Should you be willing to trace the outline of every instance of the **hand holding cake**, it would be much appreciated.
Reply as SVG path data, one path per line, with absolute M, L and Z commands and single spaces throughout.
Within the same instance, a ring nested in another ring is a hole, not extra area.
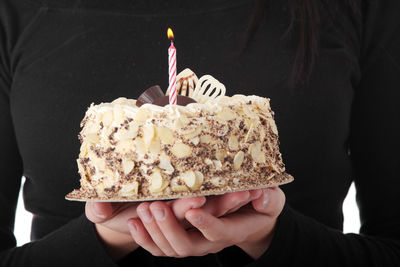
M 248 193 L 253 205 L 247 205 L 229 215 L 219 218 L 202 207 L 188 210 L 185 214 L 185 218 L 195 227 L 197 231 L 187 231 L 182 227 L 169 206 L 160 201 L 141 203 L 137 209 L 140 219 L 133 218 L 128 221 L 132 236 L 137 244 L 155 256 L 183 257 L 194 256 L 201 256 L 211 253 L 216 253 L 227 247 L 235 245 L 239 247 L 254 259 L 260 257 L 268 248 L 272 239 L 278 216 L 282 210 L 285 202 L 284 193 L 277 187 L 254 190 Z M 221 202 L 213 205 L 218 207 Z M 231 193 L 238 194 L 243 192 Z
M 142 240 L 143 236 L 154 235 L 165 236 L 155 227 L 155 232 L 150 229 L 147 233 L 139 231 L 131 236 L 130 231 L 128 227 L 138 229 L 149 220 L 148 218 L 156 218 L 151 211 L 156 207 L 161 207 L 168 210 L 169 214 L 174 214 L 169 217 L 169 221 L 178 222 L 180 230 L 184 230 L 193 229 L 196 224 L 191 222 L 191 218 L 200 212 L 211 217 L 217 218 L 228 215 L 244 207 L 252 209 L 249 203 L 265 203 L 265 195 L 269 200 L 271 196 L 263 194 L 262 190 L 252 190 L 229 193 L 222 195 L 208 197 L 204 197 L 183 198 L 166 202 L 154 202 L 150 204 L 146 202 L 140 205 L 138 210 L 139 202 L 129 203 L 91 202 L 86 202 L 86 215 L 88 219 L 94 223 L 97 232 L 100 239 L 111 256 L 117 260 L 141 246 L 146 249 L 151 253 L 157 254 L 161 248 L 157 249 L 154 248 L 159 245 L 149 244 L 150 240 Z M 196 244 L 193 239 L 191 254 L 198 255 L 199 251 L 195 251 Z M 173 228 L 166 231 L 177 234 L 184 232 L 178 232 Z M 177 253 L 164 254 L 176 257 L 182 257 Z M 186 215 L 192 209 L 196 214 Z M 149 219 L 154 223 L 156 219 Z M 189 216 L 188 221 L 185 216 Z M 203 231 L 208 231 L 203 227 Z M 141 219 L 145 220 L 142 224 Z M 200 208 L 202 210 L 193 210 Z
M 210 252 L 216 252 L 228 246 L 237 245 L 253 258 L 259 257 L 268 247 L 273 234 L 273 230 L 276 223 L 276 219 L 282 209 L 285 199 L 283 192 L 279 188 L 273 187 L 267 189 L 235 192 L 217 196 L 186 198 L 166 202 L 158 201 L 154 202 L 130 203 L 86 202 L 86 215 L 94 223 L 98 234 L 110 255 L 117 260 L 136 249 L 140 246 L 154 255 L 161 256 L 179 257 L 204 255 Z

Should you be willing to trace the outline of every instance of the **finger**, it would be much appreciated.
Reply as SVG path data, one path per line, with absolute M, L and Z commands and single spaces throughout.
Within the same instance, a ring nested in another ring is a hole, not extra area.
M 181 221 L 185 219 L 185 214 L 189 209 L 202 207 L 206 202 L 206 198 L 203 196 L 199 196 L 201 197 L 195 197 L 178 199 L 172 202 L 171 205 L 172 212 L 173 212 L 178 221 Z
M 144 226 L 154 242 L 163 252 L 165 255 L 170 256 L 174 256 L 177 254 L 176 253 L 167 240 L 159 228 L 149 208 L 150 204 L 149 202 L 144 202 L 139 205 L 137 209 L 137 212 Z
M 127 222 L 131 235 L 136 243 L 144 249 L 151 253 L 154 256 L 165 256 L 165 255 L 162 251 L 154 242 L 142 223 L 139 219 L 132 218 L 127 221 Z
M 254 211 L 249 211 L 234 213 L 222 218 L 218 218 L 201 209 L 194 209 L 186 212 L 186 219 L 196 227 L 209 241 L 216 242 L 223 242 L 228 245 L 232 245 L 242 243 L 249 237 L 257 233 L 257 236 L 266 235 L 270 230 L 272 228 L 267 226 L 270 224 L 274 226 L 268 216 Z
M 250 202 L 251 200 L 251 195 L 249 191 L 241 191 L 237 192 L 227 193 L 226 194 L 218 196 L 207 198 L 207 203 L 201 208 L 204 210 L 217 217 L 222 216 L 230 212 L 234 211 Z
M 154 202 L 150 205 L 150 209 L 156 221 L 159 228 L 163 234 L 163 235 L 168 241 L 170 245 L 179 257 L 185 257 L 190 256 L 191 252 L 191 242 L 187 233 L 177 220 L 174 214 L 171 210 L 169 206 L 162 202 Z
M 88 219 L 94 223 L 101 223 L 107 220 L 112 216 L 113 212 L 113 208 L 110 202 L 93 202 L 89 201 L 91 202 L 86 202 L 85 209 L 85 213 Z
M 257 199 L 261 196 L 262 192 L 262 190 L 260 189 L 254 189 L 256 190 L 251 190 L 249 191 L 250 195 L 248 200 L 246 201 L 239 202 L 236 206 L 224 212 L 223 215 L 230 214 L 235 212 L 245 206 L 247 207 L 246 205 L 253 200 Z M 219 217 L 222 216 L 221 214 Z
M 273 187 L 269 188 L 263 189 L 263 194 L 257 199 L 252 202 L 253 208 L 257 211 L 264 214 L 274 217 L 277 217 L 281 212 L 284 206 L 285 202 L 285 195 L 282 190 L 278 187 Z
M 186 219 L 200 231 L 204 236 L 208 240 L 212 242 L 221 242 L 226 240 L 226 236 L 230 236 L 227 232 L 228 229 L 224 229 L 222 220 L 217 218 L 209 213 L 201 209 L 192 209 L 186 213 Z

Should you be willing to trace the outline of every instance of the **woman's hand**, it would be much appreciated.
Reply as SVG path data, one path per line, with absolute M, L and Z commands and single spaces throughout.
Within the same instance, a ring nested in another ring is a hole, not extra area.
M 137 244 L 156 256 L 167 256 L 176 257 L 199 256 L 217 252 L 226 247 L 236 245 L 243 249 L 247 254 L 256 259 L 266 251 L 271 241 L 278 216 L 283 208 L 285 200 L 284 194 L 278 187 L 268 189 L 239 192 L 212 198 L 201 208 L 193 208 L 185 212 L 185 217 L 196 229 L 185 230 L 174 215 L 179 211 L 173 211 L 171 207 L 162 202 L 158 201 L 151 203 L 143 203 L 138 206 L 137 211 L 139 218 L 129 219 L 128 223 L 132 236 Z M 252 199 L 252 207 L 249 205 L 241 207 Z M 226 216 L 218 218 L 221 214 Z M 238 201 L 232 201 L 235 197 Z
M 133 240 L 130 234 L 127 224 L 128 219 L 137 217 L 136 209 L 140 202 L 130 202 L 126 203 L 110 202 L 87 202 L 86 205 L 85 210 L 87 218 L 95 224 L 95 227 L 99 237 L 105 245 L 107 250 L 113 259 L 119 259 L 137 248 L 138 246 Z M 186 228 L 190 225 L 185 219 L 185 212 L 192 208 L 200 208 L 205 202 L 205 197 L 195 197 L 197 198 L 184 199 L 186 200 L 180 199 L 166 202 L 166 204 L 171 206 L 174 211 L 176 211 L 176 217 Z

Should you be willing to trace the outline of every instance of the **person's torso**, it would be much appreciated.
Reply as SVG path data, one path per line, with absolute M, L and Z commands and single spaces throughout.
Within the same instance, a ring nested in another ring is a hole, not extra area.
M 346 145 L 349 132 L 354 76 L 357 72 L 355 52 L 347 45 L 344 37 L 336 30 L 326 27 L 320 51 L 309 86 L 302 88 L 291 88 L 287 85 L 293 62 L 295 42 L 288 45 L 281 39 L 289 23 L 288 12 L 278 3 L 272 7 L 247 45 L 247 50 L 241 50 L 253 5 L 253 1 L 217 1 L 194 7 L 174 1 L 163 9 L 156 5 L 166 1 L 150 1 L 144 6 L 136 6 L 128 1 L 117 1 L 107 4 L 100 1 L 80 1 L 81 6 L 63 1 L 51 1 L 49 5 L 41 8 L 20 36 L 12 56 L 14 73 L 11 91 L 11 105 L 16 134 L 27 180 L 24 189 L 26 208 L 39 216 L 57 217 L 62 222 L 83 213 L 83 204 L 65 201 L 64 195 L 79 186 L 76 161 L 79 150 L 78 132 L 80 122 L 89 104 L 111 101 L 118 97 L 137 98 L 142 91 L 157 83 L 165 90 L 168 84 L 168 64 L 167 51 L 169 44 L 166 35 L 167 26 L 174 30 L 178 72 L 189 67 L 199 76 L 210 74 L 226 85 L 228 95 L 238 94 L 257 95 L 270 98 L 280 136 L 280 147 L 287 170 L 296 178 L 293 183 L 282 187 L 287 196 L 287 200 L 294 208 L 340 230 L 342 222 L 341 205 L 351 182 L 351 168 Z

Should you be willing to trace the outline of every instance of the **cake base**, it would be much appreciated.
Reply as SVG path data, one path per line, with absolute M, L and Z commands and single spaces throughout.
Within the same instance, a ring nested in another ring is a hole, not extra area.
M 135 195 L 131 197 L 118 197 L 110 198 L 100 197 L 94 192 L 88 192 L 82 191 L 77 189 L 66 195 L 65 199 L 72 201 L 81 201 L 110 202 L 130 202 L 145 201 L 168 200 L 180 198 L 184 198 L 201 196 L 218 195 L 233 192 L 241 191 L 258 189 L 281 185 L 289 183 L 294 180 L 293 176 L 287 173 L 282 173 L 277 175 L 276 175 L 269 179 L 258 180 L 252 181 L 252 183 L 245 186 L 243 184 L 235 186 L 235 185 L 218 188 L 214 188 L 206 190 L 189 191 L 181 192 L 172 192 L 171 194 L 165 195 L 161 194 L 157 195 L 145 196 L 141 194 Z

